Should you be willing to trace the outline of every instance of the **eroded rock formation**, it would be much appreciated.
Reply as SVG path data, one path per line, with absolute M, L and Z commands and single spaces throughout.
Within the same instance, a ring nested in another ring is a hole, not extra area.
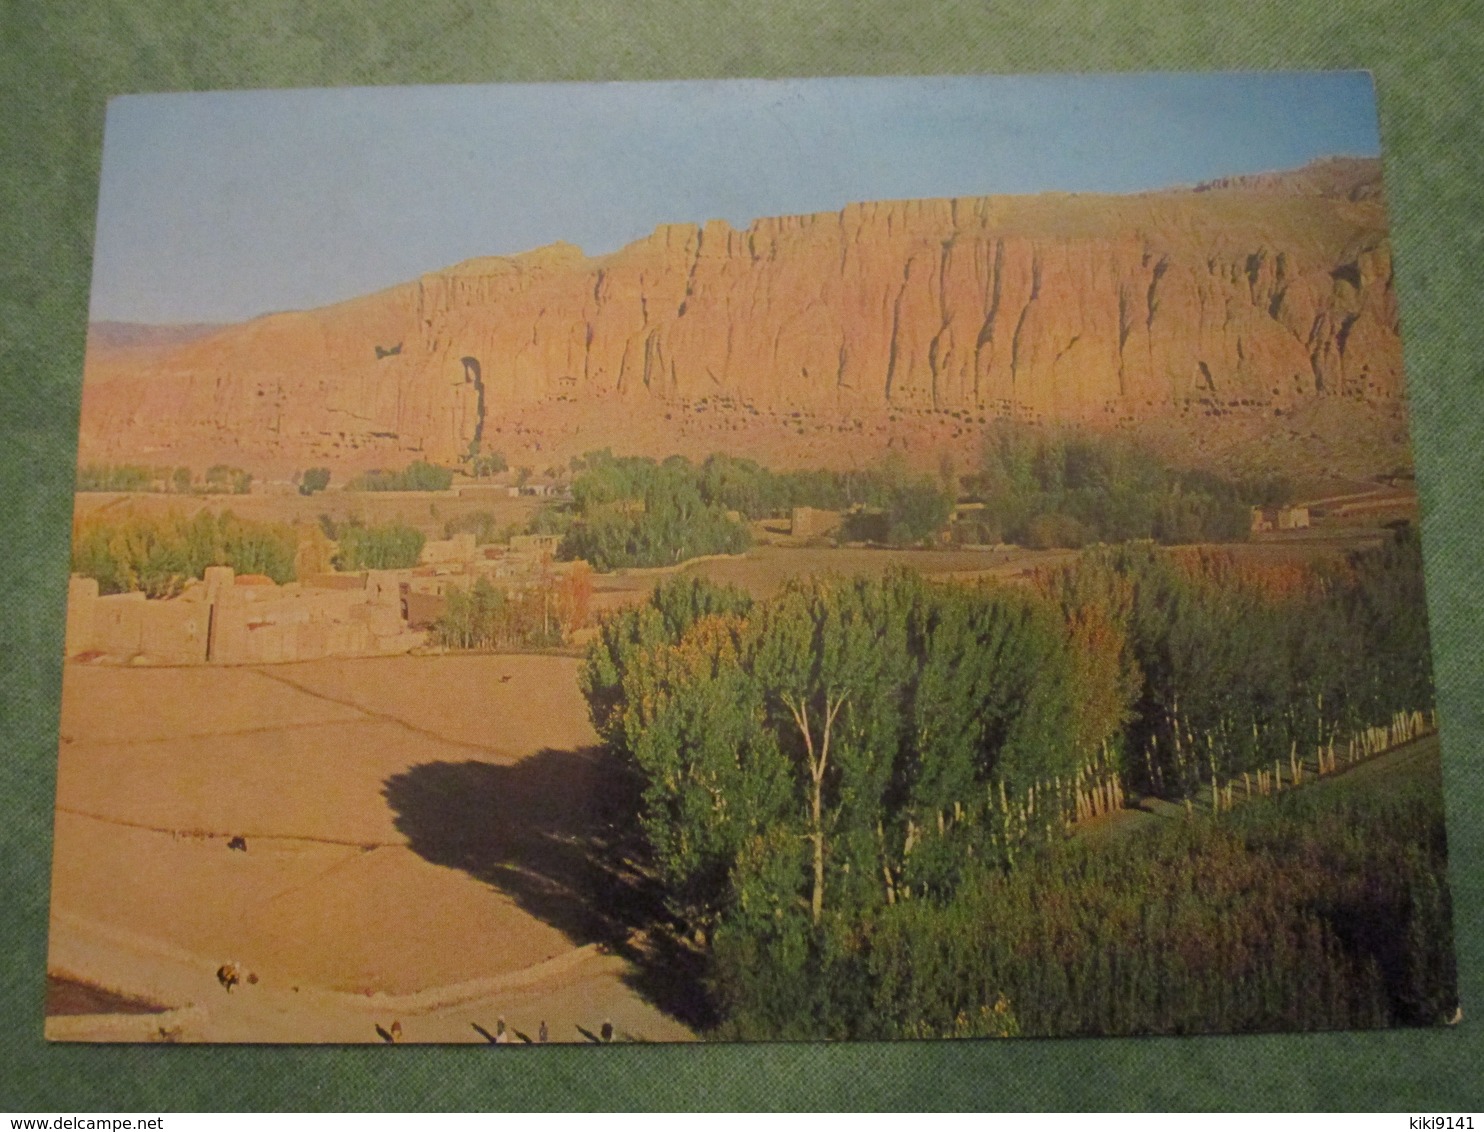
M 614 415 L 653 420 L 700 405 L 828 418 L 889 411 L 1119 423 L 1186 411 L 1283 414 L 1320 398 L 1391 404 L 1402 397 L 1401 348 L 1379 168 L 1374 161 L 1332 160 L 1291 172 L 1134 196 L 1051 195 L 853 203 L 837 213 L 759 219 L 742 232 L 722 222 L 667 226 L 605 258 L 560 243 L 515 257 L 472 260 L 383 292 L 317 310 L 269 315 L 184 342 L 89 351 L 84 396 L 82 459 L 126 458 L 219 445 L 278 464 L 459 459 L 480 435 L 538 405 L 600 402 Z

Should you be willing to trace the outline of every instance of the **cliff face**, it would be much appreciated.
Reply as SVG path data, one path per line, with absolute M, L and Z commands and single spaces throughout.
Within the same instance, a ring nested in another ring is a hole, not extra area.
M 1401 357 L 1389 245 L 1376 162 L 1334 161 L 1283 174 L 1135 196 L 1057 195 L 861 203 L 835 213 L 762 219 L 740 232 L 721 222 L 667 227 L 609 256 L 593 260 L 562 244 L 514 257 L 470 261 L 384 292 L 313 311 L 270 315 L 190 341 L 150 349 L 90 350 L 84 391 L 83 459 L 129 458 L 218 444 L 277 463 L 455 460 L 478 435 L 542 406 L 602 403 L 609 414 L 653 421 L 698 407 L 831 418 L 889 411 L 1117 423 L 1184 412 L 1282 415 L 1319 398 L 1389 404 L 1402 397 Z

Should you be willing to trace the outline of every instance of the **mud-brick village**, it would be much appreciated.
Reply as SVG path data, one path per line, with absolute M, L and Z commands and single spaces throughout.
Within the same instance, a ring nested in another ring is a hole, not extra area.
M 229 566 L 207 567 L 202 580 L 192 580 L 176 598 L 149 601 L 141 591 L 100 595 L 97 579 L 74 575 L 69 585 L 65 646 L 68 658 L 117 663 L 182 665 L 212 663 L 247 664 L 405 654 L 428 644 L 428 629 L 444 611 L 450 591 L 467 591 L 480 578 L 503 592 L 517 592 L 572 571 L 577 564 L 551 560 L 558 540 L 552 536 L 516 536 L 504 546 L 477 546 L 471 533 L 425 543 L 419 566 L 403 569 L 320 573 L 281 586 L 262 574 L 238 574 Z

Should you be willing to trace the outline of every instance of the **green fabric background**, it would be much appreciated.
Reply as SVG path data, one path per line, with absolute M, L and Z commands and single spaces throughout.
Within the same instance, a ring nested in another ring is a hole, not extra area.
M 1475 576 L 1484 510 L 1479 494 L 1484 292 L 1484 4 L 1366 0 L 1066 0 L 912 3 L 902 0 L 696 0 L 688 5 L 600 0 L 361 2 L 0 0 L 0 572 L 7 600 L 0 621 L 0 872 L 0 1110 L 405 1109 L 669 1107 L 1390 1109 L 1435 1112 L 1484 1108 L 1484 783 L 1479 745 L 1484 735 L 1484 603 Z M 105 99 L 123 92 L 227 88 L 551 80 L 1095 70 L 1358 68 L 1376 75 L 1411 390 L 1440 695 L 1464 1004 L 1476 1015 L 1445 1031 L 1185 1039 L 518 1050 L 496 1054 L 485 1048 L 47 1047 L 40 1034 L 65 578 L 77 412 Z

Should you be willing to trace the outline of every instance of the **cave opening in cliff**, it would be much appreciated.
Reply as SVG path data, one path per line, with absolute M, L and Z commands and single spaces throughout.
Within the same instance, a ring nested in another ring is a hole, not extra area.
M 476 394 L 476 416 L 474 432 L 470 442 L 469 453 L 471 457 L 478 454 L 482 443 L 486 410 L 485 391 L 480 363 L 476 357 L 464 356 L 460 359 L 464 370 L 464 382 L 474 386 Z

